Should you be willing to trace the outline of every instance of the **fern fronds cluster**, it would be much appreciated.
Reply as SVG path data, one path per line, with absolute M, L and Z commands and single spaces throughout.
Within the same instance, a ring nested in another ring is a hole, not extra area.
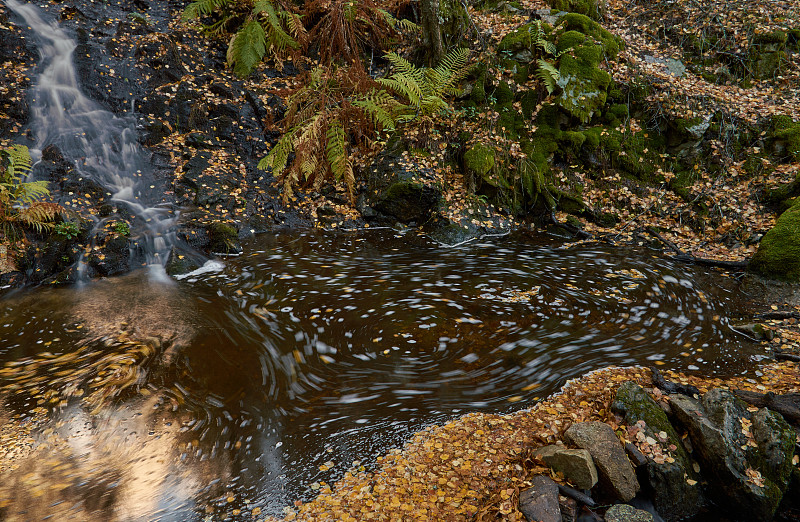
M 392 36 L 397 35 L 396 28 L 411 29 L 414 24 L 406 20 L 398 20 L 386 11 L 374 0 L 311 0 L 305 7 L 311 18 L 318 20 L 310 30 L 312 41 L 318 42 L 320 58 L 323 64 L 340 63 L 347 65 L 361 65 L 361 56 L 366 48 L 381 50 L 388 44 Z
M 395 53 L 387 53 L 386 58 L 393 65 L 394 71 L 390 77 L 377 80 L 381 85 L 403 97 L 408 102 L 399 106 L 395 116 L 398 122 L 406 122 L 422 116 L 428 116 L 438 113 L 449 106 L 444 97 L 458 94 L 458 83 L 468 74 L 468 64 L 469 49 L 454 49 L 445 56 L 437 67 L 433 68 L 415 66 L 407 60 Z
M 307 34 L 299 15 L 278 3 L 267 0 L 256 0 L 251 3 L 240 0 L 195 0 L 184 9 L 183 18 L 187 20 L 208 17 L 213 20 L 203 25 L 206 32 L 212 35 L 234 33 L 229 41 L 226 60 L 240 78 L 249 75 L 260 61 L 269 53 L 279 56 L 301 48 L 307 42 Z
M 283 0 L 194 0 L 183 11 L 183 20 L 202 19 L 205 32 L 213 36 L 231 35 L 227 52 L 227 61 L 237 74 L 243 77 L 249 75 L 260 61 L 270 54 L 278 57 L 305 50 L 310 42 L 314 41 L 323 64 L 361 64 L 363 52 L 368 48 L 381 50 L 402 31 L 411 32 L 419 30 L 418 26 L 409 20 L 397 18 L 374 0 L 306 0 L 299 15 L 297 5 Z
M 258 166 L 262 170 L 271 169 L 273 175 L 283 183 L 285 201 L 289 199 L 297 186 L 311 186 L 318 190 L 325 181 L 343 182 L 353 203 L 356 183 L 351 156 L 352 147 L 368 148 L 381 131 L 395 129 L 395 121 L 392 115 L 400 104 L 388 93 L 380 89 L 378 84 L 352 68 L 316 68 L 310 72 L 305 85 L 288 98 L 287 111 L 283 121 L 284 134 Z
M 0 149 L 0 228 L 4 240 L 14 243 L 22 237 L 22 227 L 28 227 L 39 233 L 53 228 L 56 217 L 62 213 L 63 209 L 60 205 L 42 200 L 50 194 L 45 181 L 24 181 L 29 174 L 32 167 L 31 158 L 27 147 L 20 145 L 14 145 L 7 148 Z

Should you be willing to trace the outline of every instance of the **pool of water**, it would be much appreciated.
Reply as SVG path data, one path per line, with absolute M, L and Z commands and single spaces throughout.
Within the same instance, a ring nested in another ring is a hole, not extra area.
M 78 287 L 28 289 L 6 295 L 0 304 L 0 386 L 6 406 L 4 415 L 31 418 L 20 433 L 6 432 L 3 444 L 20 446 L 0 456 L 0 511 L 10 520 L 26 520 L 55 513 L 100 520 L 121 519 L 200 520 L 209 513 L 234 506 L 276 514 L 295 499 L 312 497 L 314 482 L 334 480 L 355 463 L 365 465 L 421 427 L 476 410 L 502 412 L 525 407 L 583 373 L 608 365 L 653 365 L 725 376 L 749 370 L 760 353 L 758 347 L 729 328 L 743 311 L 736 282 L 715 272 L 670 262 L 649 251 L 584 244 L 565 244 L 543 236 L 513 235 L 447 248 L 411 231 L 367 230 L 352 232 L 310 230 L 257 236 L 245 244 L 245 255 L 211 263 L 168 284 L 153 281 L 145 271 Z M 31 476 L 36 477 L 34 489 L 22 487 Z

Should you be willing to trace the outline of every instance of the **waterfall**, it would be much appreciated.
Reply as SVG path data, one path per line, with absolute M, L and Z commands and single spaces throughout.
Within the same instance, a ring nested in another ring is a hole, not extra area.
M 45 21 L 35 5 L 14 0 L 5 0 L 8 7 L 25 21 L 38 38 L 41 58 L 41 72 L 32 91 L 30 127 L 35 136 L 36 143 L 31 149 L 32 156 L 38 161 L 43 149 L 50 144 L 57 146 L 65 157 L 71 160 L 80 176 L 98 183 L 111 193 L 113 201 L 124 203 L 144 224 L 141 231 L 140 242 L 145 251 L 147 263 L 159 277 L 167 278 L 163 267 L 175 240 L 174 227 L 177 216 L 164 206 L 150 205 L 145 200 L 158 200 L 158 196 L 152 194 L 148 197 L 149 185 L 146 180 L 152 176 L 149 159 L 139 144 L 134 117 L 120 117 L 103 108 L 96 102 L 84 96 L 79 87 L 72 57 L 77 44 L 56 23 Z

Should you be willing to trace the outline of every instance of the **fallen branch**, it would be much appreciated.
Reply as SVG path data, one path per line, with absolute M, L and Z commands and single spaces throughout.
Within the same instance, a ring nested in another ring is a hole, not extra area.
M 748 403 L 758 407 L 765 407 L 776 412 L 781 414 L 787 421 L 794 423 L 800 422 L 800 393 L 790 393 L 781 395 L 777 395 L 772 392 L 764 394 L 738 389 L 733 391 L 736 396 Z
M 687 253 L 680 249 L 676 244 L 665 238 L 657 231 L 652 227 L 647 227 L 646 231 L 676 253 L 676 255 L 667 257 L 671 260 L 712 267 L 722 268 L 730 270 L 742 270 L 746 269 L 749 263 L 748 261 L 733 261 L 717 260 L 697 257 Z
M 796 362 L 800 362 L 800 355 L 789 353 L 783 352 L 780 348 L 776 347 L 773 349 L 774 353 L 774 358 L 779 361 L 781 360 L 788 361 Z
M 651 367 L 652 377 L 653 384 L 662 391 L 669 394 L 676 393 L 686 395 L 691 397 L 695 395 L 700 395 L 699 389 L 691 385 L 685 385 L 666 380 L 661 374 L 659 370 L 654 367 Z
M 755 318 L 766 320 L 775 320 L 796 319 L 800 319 L 800 312 L 794 311 L 770 311 L 766 312 L 760 313 L 754 315 Z
M 551 212 L 550 216 L 550 220 L 552 224 L 563 228 L 576 237 L 580 239 L 594 239 L 594 235 L 573 225 L 563 222 L 558 221 L 554 213 Z
M 589 496 L 573 488 L 559 484 L 558 487 L 560 494 L 566 497 L 570 498 L 587 506 L 591 508 L 597 507 L 597 503 Z

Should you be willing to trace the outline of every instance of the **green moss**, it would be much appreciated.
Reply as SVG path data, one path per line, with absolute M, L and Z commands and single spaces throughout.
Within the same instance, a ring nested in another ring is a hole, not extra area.
M 777 491 L 775 505 L 777 505 L 783 492 L 790 481 L 793 468 L 792 464 L 795 442 L 795 434 L 792 428 L 781 415 L 767 409 L 763 409 L 753 415 L 753 435 L 757 441 L 770 440 L 777 442 L 766 447 L 760 444 L 758 448 L 748 448 L 746 460 L 750 465 L 761 472 L 767 483 L 767 494 L 772 495 L 770 486 L 774 486 Z
M 538 28 L 536 23 L 529 23 L 521 26 L 513 30 L 504 36 L 497 48 L 499 53 L 504 53 L 508 55 L 524 50 L 534 52 L 536 43 L 533 36 L 537 34 Z M 541 29 L 545 35 L 551 34 L 553 29 L 548 23 L 541 23 Z
M 615 127 L 625 121 L 629 116 L 629 107 L 625 104 L 614 104 L 607 108 L 604 113 L 604 120 L 610 125 Z
M 583 133 L 585 137 L 585 141 L 584 144 L 585 148 L 591 152 L 593 152 L 599 148 L 601 139 L 601 134 L 604 130 L 604 127 L 597 126 L 586 129 Z
M 514 93 L 506 82 L 502 81 L 493 89 L 492 96 L 494 97 L 496 105 L 502 105 L 507 104 L 513 102 L 514 98 Z
M 614 59 L 619 52 L 622 40 L 615 36 L 585 15 L 574 13 L 569 13 L 559 19 L 559 23 L 564 22 L 566 32 L 575 31 L 579 32 L 591 37 L 600 43 L 609 59 Z
M 630 380 L 620 386 L 614 401 L 611 406 L 614 411 L 620 412 L 624 416 L 626 424 L 631 426 L 640 421 L 645 421 L 647 436 L 653 436 L 661 432 L 665 432 L 670 443 L 677 446 L 673 453 L 676 460 L 690 476 L 694 475 L 688 454 L 684 449 L 681 439 L 669 421 L 665 413 L 647 393 L 638 385 Z
M 800 202 L 796 202 L 793 206 L 779 217 L 775 225 L 762 239 L 757 252 L 753 257 L 749 265 L 749 270 L 765 277 L 791 282 L 800 282 Z
M 768 45 L 782 45 L 786 44 L 788 39 L 788 34 L 785 32 L 780 30 L 776 30 L 769 33 L 763 33 L 755 35 L 753 39 L 753 44 Z
M 771 123 L 771 140 L 773 151 L 784 157 L 789 157 L 796 161 L 800 161 L 800 122 L 794 122 L 789 116 L 781 115 L 773 116 Z
M 562 150 L 566 149 L 575 154 L 577 154 L 586 140 L 586 136 L 583 132 L 575 131 L 564 131 L 559 134 L 558 140 Z
M 466 170 L 482 178 L 486 178 L 495 165 L 496 161 L 495 153 L 495 149 L 479 142 L 464 153 L 464 163 Z
M 470 21 L 469 16 L 463 4 L 458 0 L 439 0 L 439 22 L 442 32 L 445 48 L 451 48 L 457 46 L 467 33 L 469 28 Z
M 557 45 L 560 51 L 571 50 L 560 57 L 559 62 L 560 78 L 557 83 L 561 90 L 557 100 L 559 105 L 583 122 L 587 122 L 604 107 L 607 100 L 607 91 L 611 83 L 611 76 L 599 67 L 606 56 L 615 56 L 619 49 L 615 38 L 586 16 L 571 13 L 563 17 L 567 30 L 558 38 Z
M 563 11 L 585 15 L 595 20 L 599 19 L 600 9 L 597 0 L 551 0 L 550 3 L 551 7 L 559 11 Z
M 216 222 L 206 226 L 210 241 L 209 247 L 211 252 L 225 254 L 233 253 L 238 251 L 238 231 L 230 224 L 220 222 Z
M 773 207 L 777 208 L 781 211 L 785 211 L 789 208 L 794 205 L 794 199 L 800 196 L 800 174 L 798 174 L 794 181 L 783 185 L 779 187 L 766 192 L 764 199 L 767 204 Z

